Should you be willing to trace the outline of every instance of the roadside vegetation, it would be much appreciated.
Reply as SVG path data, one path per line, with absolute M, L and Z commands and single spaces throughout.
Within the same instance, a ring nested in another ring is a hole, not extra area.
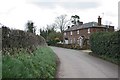
M 91 49 L 93 53 L 92 54 L 100 57 L 106 60 L 108 60 L 114 63 L 118 64 L 120 60 L 120 31 L 116 31 L 118 32 L 101 32 L 92 34 L 92 36 L 90 38 Z
M 42 36 L 38 35 L 35 34 L 35 29 L 32 22 L 27 22 L 30 24 L 27 24 L 28 27 L 27 31 L 18 30 L 10 29 L 9 28 L 4 26 L 0 29 L 2 29 L 2 54 L 2 65 L 0 61 L 0 63 L 2 66 L 2 76 L 3 80 L 5 78 L 54 78 L 56 73 L 56 66 L 57 68 L 56 61 L 56 56 L 52 50 L 52 49 L 48 47 L 45 40 Z
M 18 51 L 14 51 L 15 55 L 10 55 L 9 52 L 5 53 L 7 55 L 3 55 L 3 57 L 2 62 L 3 60 L 2 69 L 3 67 L 2 71 L 3 69 L 2 76 L 4 78 L 53 78 L 55 77 L 56 67 L 56 57 L 53 51 L 48 47 L 38 47 L 34 52 L 29 54 L 25 49 L 21 49 L 21 51 L 17 52 Z

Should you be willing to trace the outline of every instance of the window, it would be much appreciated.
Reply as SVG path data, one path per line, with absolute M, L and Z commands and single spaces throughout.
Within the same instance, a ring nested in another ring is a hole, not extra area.
M 90 28 L 88 28 L 88 35 L 90 32 Z
M 79 44 L 79 39 L 77 39 L 77 44 Z
M 77 30 L 77 34 L 79 34 L 79 30 Z
M 72 39 L 70 39 L 70 43 L 72 44 Z
M 74 39 L 74 44 L 76 41 L 74 37 Z
M 65 40 L 68 40 L 68 38 L 65 38 Z
M 72 35 L 72 31 L 71 30 L 70 35 Z

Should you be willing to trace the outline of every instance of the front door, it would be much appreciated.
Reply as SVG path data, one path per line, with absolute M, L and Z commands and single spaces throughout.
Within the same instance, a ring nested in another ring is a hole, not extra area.
M 83 45 L 83 37 L 80 36 L 79 39 L 80 43 L 79 41 L 79 44 L 82 49 Z

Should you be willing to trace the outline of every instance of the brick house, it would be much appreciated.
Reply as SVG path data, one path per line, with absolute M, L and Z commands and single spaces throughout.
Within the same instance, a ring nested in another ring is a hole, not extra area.
M 98 20 L 98 22 L 90 22 L 82 24 L 84 23 L 82 22 L 81 21 L 79 25 L 74 25 L 70 26 L 72 27 L 68 26 L 68 29 L 64 31 L 64 37 L 63 35 L 64 43 L 65 44 L 78 44 L 82 47 L 83 46 L 83 42 L 84 40 L 88 40 L 89 41 L 90 36 L 92 33 L 106 31 L 112 31 L 110 32 L 114 31 L 114 26 L 102 25 L 101 22 L 102 19 L 99 15 Z

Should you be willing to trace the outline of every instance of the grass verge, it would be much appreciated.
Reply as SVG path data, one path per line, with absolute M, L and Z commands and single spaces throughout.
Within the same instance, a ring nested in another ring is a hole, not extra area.
M 34 53 L 28 54 L 23 48 L 20 52 L 13 55 L 3 55 L 2 58 L 3 56 L 2 61 L 2 78 L 53 78 L 55 77 L 56 69 L 56 56 L 52 50 L 51 48 L 47 47 L 40 47 L 35 50 L 37 51 L 32 52 Z

